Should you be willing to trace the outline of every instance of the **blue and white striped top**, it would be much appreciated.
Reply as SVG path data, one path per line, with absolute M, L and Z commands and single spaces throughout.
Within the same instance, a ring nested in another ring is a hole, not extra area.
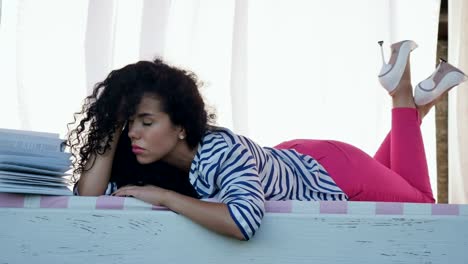
M 242 232 L 246 240 L 250 239 L 259 227 L 265 211 L 264 200 L 347 200 L 348 198 L 318 162 L 310 156 L 299 153 L 294 150 L 269 148 L 260 146 L 248 138 L 234 133 L 226 128 L 216 127 L 207 132 L 203 137 L 191 166 L 189 177 L 191 183 L 202 198 L 216 198 L 228 206 L 231 216 Z

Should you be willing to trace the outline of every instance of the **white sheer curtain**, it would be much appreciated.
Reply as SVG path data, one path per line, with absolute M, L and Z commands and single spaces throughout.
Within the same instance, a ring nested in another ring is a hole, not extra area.
M 20 1 L 2 1 L 2 19 L 0 27 L 0 127 L 27 129 L 65 134 L 66 128 L 66 123 L 73 120 L 72 113 L 78 109 L 79 105 L 86 94 L 85 81 L 83 44 L 87 13 L 86 5 L 78 1 L 45 1 L 24 0 Z
M 449 94 L 449 203 L 468 203 L 468 84 L 465 82 Z M 449 5 L 449 62 L 457 66 L 466 73 L 468 72 L 468 30 L 465 25 L 468 25 L 468 2 L 459 0 L 450 0 Z
M 376 41 L 384 40 L 388 60 L 390 44 L 401 39 L 413 39 L 421 46 L 412 53 L 412 76 L 414 84 L 427 77 L 434 70 L 440 0 L 368 0 L 346 1 L 275 0 L 235 1 L 202 0 L 184 1 L 179 0 L 99 1 L 64 3 L 58 0 L 24 1 L 4 2 L 0 41 L 1 62 L 1 126 L 50 131 L 66 132 L 65 124 L 72 120 L 72 112 L 77 110 L 85 94 L 111 70 L 139 60 L 161 56 L 171 63 L 193 70 L 205 84 L 202 91 L 208 103 L 216 109 L 219 124 L 251 137 L 262 145 L 273 145 L 290 138 L 325 138 L 345 141 L 360 147 L 372 156 L 390 127 L 390 99 L 376 78 L 381 65 L 380 52 Z M 422 126 L 434 192 L 436 171 L 434 119 L 433 112 L 426 117 Z

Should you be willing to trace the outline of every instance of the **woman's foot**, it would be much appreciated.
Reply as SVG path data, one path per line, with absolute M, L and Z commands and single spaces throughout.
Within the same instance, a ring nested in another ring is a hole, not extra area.
M 379 45 L 381 46 L 382 59 L 383 63 L 381 70 L 379 74 L 379 81 L 382 85 L 389 93 L 391 95 L 393 95 L 398 87 L 400 82 L 403 78 L 403 76 L 409 57 L 410 52 L 415 49 L 417 45 L 414 41 L 410 40 L 404 40 L 391 45 L 391 51 L 392 51 L 390 59 L 388 63 L 386 63 L 383 53 L 383 46 L 382 48 L 383 41 L 379 41 Z
M 416 104 L 414 103 L 413 90 L 411 82 L 411 76 L 410 65 L 409 54 L 408 59 L 400 80 L 397 86 L 391 94 L 392 100 L 393 108 L 399 108 L 403 107 L 408 108 L 416 108 Z
M 430 103 L 425 105 L 421 105 L 421 106 L 416 104 L 416 107 L 418 111 L 420 118 L 423 119 L 429 112 L 432 108 L 433 107 L 439 102 L 448 91 L 446 92 L 435 100 Z
M 468 76 L 467 76 L 460 70 L 446 62 L 446 61 L 442 59 L 433 74 L 423 81 L 418 84 L 415 88 L 414 100 L 417 106 L 422 109 L 427 109 L 427 113 L 430 109 L 433 106 L 449 91 L 454 87 L 467 80 L 468 80 Z
M 392 96 L 392 100 L 393 108 L 416 108 L 418 112 L 418 115 L 421 121 L 425 117 L 432 107 L 434 105 L 430 105 L 420 106 L 416 105 L 414 101 L 413 90 L 411 82 L 410 64 L 409 59 L 401 80 Z

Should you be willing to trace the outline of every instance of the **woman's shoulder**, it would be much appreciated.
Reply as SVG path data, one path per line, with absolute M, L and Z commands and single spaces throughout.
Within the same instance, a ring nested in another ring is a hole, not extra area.
M 197 186 L 200 184 L 207 188 L 217 186 L 217 179 L 219 179 L 219 173 L 229 171 L 236 168 L 244 166 L 246 162 L 251 162 L 250 156 L 251 154 L 243 143 L 241 137 L 233 132 L 229 129 L 224 127 L 211 127 L 205 134 L 200 144 L 191 166 L 191 173 L 190 175 L 192 184 Z
M 215 159 L 219 162 L 230 152 L 237 147 L 242 144 L 238 136 L 233 132 L 229 129 L 224 127 L 211 127 L 205 134 L 200 143 L 196 156 L 195 161 L 208 161 L 213 162 Z
M 195 186 L 204 189 L 206 193 L 211 193 L 214 189 L 216 185 L 215 181 L 217 173 L 223 165 L 228 155 L 232 150 L 233 146 L 232 133 L 229 129 L 221 127 L 210 127 L 206 132 L 201 141 L 191 166 L 190 175 L 190 182 Z
M 224 127 L 215 126 L 211 126 L 207 131 L 202 141 L 203 144 L 208 143 L 212 143 L 213 145 L 213 142 L 217 144 L 224 143 L 227 145 L 225 146 L 231 147 L 234 145 L 239 143 L 239 136 L 229 129 Z

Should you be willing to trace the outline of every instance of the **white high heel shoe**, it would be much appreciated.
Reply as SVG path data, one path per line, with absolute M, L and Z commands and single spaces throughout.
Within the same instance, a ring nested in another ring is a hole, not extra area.
M 448 63 L 444 60 L 440 58 L 440 62 L 435 71 L 426 79 L 421 82 L 415 87 L 414 100 L 416 105 L 421 106 L 426 105 L 433 102 L 446 92 L 463 82 L 468 80 L 468 76 L 463 73 L 462 71 Z
M 382 59 L 383 63 L 381 70 L 378 76 L 380 84 L 389 92 L 391 96 L 394 92 L 399 83 L 403 75 L 409 57 L 409 53 L 419 46 L 414 41 L 410 40 L 404 40 L 391 45 L 392 54 L 388 63 L 385 62 L 382 44 L 383 44 L 383 40 L 378 42 L 381 48 Z

